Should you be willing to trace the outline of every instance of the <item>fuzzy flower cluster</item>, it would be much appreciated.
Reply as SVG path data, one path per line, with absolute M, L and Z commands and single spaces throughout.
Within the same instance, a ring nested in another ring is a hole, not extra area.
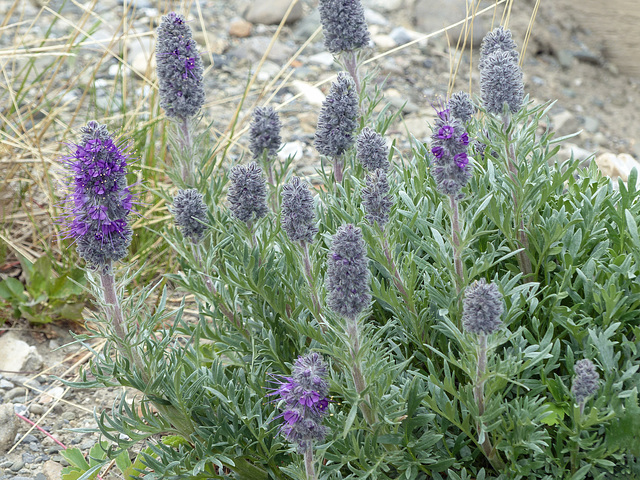
M 318 231 L 315 222 L 314 204 L 312 195 L 306 183 L 294 176 L 291 181 L 283 186 L 282 191 L 281 224 L 283 229 L 292 242 L 301 242 L 312 243 L 315 235 Z
M 501 293 L 499 291 L 496 284 L 492 283 L 487 284 L 485 279 L 475 282 L 466 289 L 463 304 L 462 322 L 465 330 L 470 333 L 478 335 L 489 335 L 499 330 L 502 324 L 502 322 L 500 318 L 504 310 Z
M 339 157 L 354 144 L 354 132 L 357 128 L 358 108 L 358 99 L 355 84 L 350 75 L 344 72 L 340 72 L 337 79 L 332 85 L 329 94 L 324 101 L 319 115 L 318 124 L 315 136 L 314 144 L 319 153 L 328 157 Z
M 389 153 L 389 148 L 383 136 L 378 133 L 369 127 L 365 127 L 358 136 L 356 142 L 357 158 L 364 167 L 368 170 L 373 171 L 377 169 L 382 169 L 386 172 L 390 167 L 390 162 L 388 161 Z
M 476 109 L 471 100 L 469 94 L 463 91 L 459 91 L 459 92 L 452 94 L 448 102 L 447 107 L 450 111 L 451 115 L 465 124 L 469 122 L 475 113 Z
M 523 73 L 518 64 L 518 54 L 510 30 L 498 27 L 484 37 L 482 45 L 479 64 L 480 70 L 481 97 L 484 105 L 488 112 L 498 115 L 502 114 L 505 102 L 511 113 L 515 113 L 521 108 L 524 96 Z
M 366 219 L 371 223 L 377 222 L 382 230 L 389 219 L 389 213 L 393 203 L 392 198 L 389 194 L 389 186 L 386 174 L 383 169 L 378 169 L 367 176 L 366 182 L 366 186 L 362 191 L 363 204 L 366 214 Z
M 158 28 L 158 40 L 156 50 L 157 73 L 159 84 L 160 105 L 169 117 L 174 117 L 182 120 L 195 116 L 199 111 L 204 103 L 205 95 L 203 84 L 203 63 L 197 50 L 197 46 L 192 36 L 191 28 L 186 24 L 184 17 L 174 12 L 172 12 L 162 18 L 161 24 Z
M 324 439 L 327 429 L 320 423 L 327 412 L 329 386 L 327 380 L 327 367 L 320 354 L 314 352 L 300 357 L 295 361 L 290 378 L 284 376 L 279 386 L 271 395 L 278 395 L 280 400 L 284 402 L 284 411 L 281 416 L 285 420 L 280 432 L 291 442 L 297 444 L 299 452 L 302 453 L 311 448 L 314 442 L 319 442 Z
M 348 319 L 354 320 L 369 304 L 371 300 L 369 281 L 368 259 L 366 255 L 366 248 L 361 229 L 351 224 L 347 224 L 340 227 L 333 237 L 331 249 L 328 255 L 326 276 L 327 304 L 334 312 Z
M 574 367 L 575 375 L 571 390 L 575 397 L 577 403 L 581 404 L 590 396 L 596 393 L 599 387 L 598 381 L 599 379 L 599 374 L 597 373 L 595 365 L 588 359 L 583 359 L 576 362 Z
M 72 154 L 62 160 L 70 170 L 69 183 L 70 192 L 66 200 L 66 213 L 63 218 L 66 238 L 74 238 L 79 255 L 87 261 L 92 268 L 109 268 L 112 262 L 118 261 L 126 256 L 132 235 L 128 222 L 128 216 L 132 209 L 132 196 L 127 185 L 126 175 L 129 156 L 123 143 L 115 142 L 105 126 L 94 121 L 90 121 L 81 130 L 82 135 L 80 144 L 72 145 Z
M 180 189 L 173 198 L 173 203 L 170 211 L 174 215 L 177 226 L 181 229 L 183 236 L 190 239 L 193 243 L 197 243 L 202 237 L 207 227 L 205 226 L 207 208 L 203 200 L 203 195 L 195 189 L 188 189 L 184 190 Z
M 450 110 L 446 108 L 439 111 L 432 137 L 432 147 L 431 151 L 434 156 L 432 171 L 438 189 L 441 193 L 458 198 L 462 196 L 461 191 L 471 177 L 472 169 L 469 163 L 468 151 L 469 137 L 462 122 L 458 119 L 452 116 Z
M 250 127 L 250 149 L 254 159 L 258 159 L 266 152 L 267 158 L 271 158 L 275 156 L 280 148 L 281 142 L 280 130 L 282 125 L 278 114 L 271 106 L 266 107 L 258 107 L 254 110 Z
M 343 51 L 353 51 L 367 46 L 370 40 L 370 37 L 365 19 L 364 10 L 360 0 L 320 0 L 319 5 L 319 12 L 324 35 L 324 44 L 326 49 L 333 54 L 337 54 Z
M 266 201 L 267 193 L 265 180 L 262 174 L 262 169 L 258 166 L 256 162 L 251 162 L 246 167 L 241 165 L 234 166 L 231 170 L 229 175 L 231 182 L 229 188 L 227 197 L 232 215 L 237 219 L 246 223 L 256 220 L 265 216 L 268 212 L 268 207 Z

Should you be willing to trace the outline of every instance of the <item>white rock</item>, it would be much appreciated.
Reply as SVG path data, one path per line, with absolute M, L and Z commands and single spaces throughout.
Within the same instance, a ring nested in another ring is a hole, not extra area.
M 334 63 L 334 55 L 329 52 L 320 52 L 309 57 L 309 62 L 315 64 L 321 65 L 327 67 L 331 67 Z
M 364 12 L 366 21 L 369 26 L 376 25 L 386 26 L 390 23 L 385 16 L 369 8 L 365 8 Z
M 62 474 L 63 466 L 60 464 L 52 460 L 47 460 L 42 467 L 42 472 L 45 476 L 47 480 L 58 480 L 62 478 Z
M 384 34 L 374 35 L 372 39 L 375 45 L 380 49 L 384 51 L 389 50 L 397 46 L 397 44 L 393 38 L 388 35 Z
M 284 144 L 278 154 L 281 159 L 287 159 L 289 156 L 293 156 L 296 160 L 300 160 L 304 154 L 305 144 L 300 141 L 295 141 L 293 142 L 289 142 Z
M 47 393 L 42 394 L 42 397 L 40 398 L 39 403 L 44 404 L 50 403 L 55 400 L 62 397 L 64 393 L 64 388 L 60 386 L 56 386 L 48 390 Z
M 315 106 L 321 106 L 325 99 L 326 98 L 323 92 L 318 88 L 312 85 L 302 81 L 298 80 L 293 80 L 292 85 L 296 92 L 302 95 L 303 100 L 310 105 Z
M 363 3 L 366 7 L 368 7 L 376 11 L 385 13 L 395 11 L 399 9 L 403 4 L 403 0 L 364 0 Z
M 253 0 L 245 14 L 245 19 L 252 23 L 258 23 L 270 25 L 273 24 L 279 24 L 282 20 L 292 0 Z M 292 23 L 302 18 L 304 13 L 302 6 L 302 1 L 298 0 L 292 9 L 288 17 L 286 23 Z
M 0 453 L 4 453 L 6 451 L 12 446 L 18 430 L 19 422 L 14 413 L 14 404 L 0 404 Z
M 0 370 L 12 372 L 31 372 L 39 370 L 42 366 L 43 361 L 42 358 L 34 346 L 30 346 L 25 342 L 21 340 L 11 333 L 0 337 Z
M 279 65 L 273 62 L 266 60 L 263 64 L 257 76 L 258 81 L 265 82 L 275 77 L 279 73 L 281 69 Z
M 631 155 L 623 153 L 616 155 L 610 152 L 599 155 L 596 159 L 596 163 L 603 174 L 615 180 L 619 178 L 626 183 L 633 167 L 640 173 L 640 163 L 634 159 Z

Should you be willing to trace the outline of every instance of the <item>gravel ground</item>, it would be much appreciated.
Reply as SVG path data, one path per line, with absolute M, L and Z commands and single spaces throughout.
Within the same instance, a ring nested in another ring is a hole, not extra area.
M 640 80 L 621 75 L 601 51 L 600 42 L 573 17 L 570 0 L 542 2 L 523 63 L 526 92 L 539 103 L 557 98 L 548 122 L 562 135 L 582 130 L 565 149 L 585 157 L 591 152 L 629 155 L 637 160 L 640 156 L 640 120 L 637 107 L 640 102 Z M 121 391 L 114 389 L 90 391 L 65 389 L 50 375 L 74 376 L 76 363 L 83 357 L 77 346 L 55 349 L 71 341 L 67 326 L 49 326 L 44 329 L 29 328 L 25 323 L 17 322 L 10 333 L 37 348 L 43 364 L 34 374 L 0 374 L 0 423 L 10 408 L 35 422 L 65 445 L 79 447 L 85 454 L 99 438 L 94 434 L 73 432 L 73 428 L 94 427 L 93 410 L 108 410 Z M 194 3 L 188 14 L 209 68 L 206 78 L 208 97 L 206 114 L 222 130 L 231 120 L 251 68 L 255 68 L 278 26 L 263 24 L 282 1 L 272 0 L 268 12 L 258 12 L 249 0 L 199 1 L 200 9 Z M 393 109 L 403 108 L 403 119 L 392 125 L 389 133 L 403 154 L 408 154 L 406 128 L 417 138 L 426 141 L 434 114 L 431 104 L 446 93 L 451 69 L 451 56 L 446 37 L 440 35 L 383 57 L 372 64 L 378 67 L 378 79 L 387 78 L 382 88 Z M 339 70 L 324 48 L 319 34 L 284 73 L 291 74 L 285 86 L 273 97 L 271 104 L 287 103 L 281 110 L 286 153 L 299 152 L 295 166 L 303 174 L 312 176 L 319 159 L 312 145 L 320 103 L 330 84 L 312 87 Z M 428 1 L 368 0 L 367 16 L 375 45 L 369 56 L 381 54 L 451 21 Z M 59 452 L 62 447 L 37 429 L 18 419 L 16 436 L 8 441 L 9 454 L 0 450 L 0 480 L 58 479 L 64 461 Z M 256 86 L 246 105 L 263 103 L 269 92 L 259 99 L 261 90 L 319 26 L 315 0 L 305 0 L 293 14 L 300 19 L 284 27 L 257 79 Z M 123 0 L 100 0 L 93 10 L 103 21 L 91 35 L 96 39 L 110 39 L 121 18 Z M 133 22 L 137 32 L 149 32 L 165 11 L 165 1 L 138 0 Z M 152 43 L 150 35 L 128 41 L 125 49 L 133 69 L 145 72 Z M 533 4 L 532 0 L 516 0 L 509 24 L 519 45 L 523 43 Z M 469 75 L 470 52 L 462 53 L 454 90 L 479 90 L 477 69 Z M 75 78 L 79 69 L 95 60 L 95 47 L 83 46 L 65 67 L 60 80 Z M 107 104 L 109 88 L 118 72 L 115 58 L 101 65 L 99 80 L 103 94 L 96 97 L 97 108 Z M 40 9 L 37 0 L 22 3 L 8 23 L 34 17 Z M 70 23 L 80 19 L 83 12 L 77 3 L 68 1 L 61 12 Z M 45 17 L 29 31 L 30 38 L 39 38 L 49 26 Z M 69 23 L 59 22 L 54 25 L 53 36 L 62 37 L 70 31 Z M 0 36 L 0 49 L 11 48 L 12 35 Z M 9 12 L 13 0 L 0 0 L 0 12 Z M 57 11 L 62 1 L 49 0 L 48 7 Z M 81 93 L 79 89 L 68 93 L 70 102 Z M 479 22 L 475 32 L 488 28 L 487 22 Z M 241 111 L 241 118 L 248 118 L 250 108 Z M 201 24 L 208 26 L 206 35 L 198 30 Z M 102 478 L 118 478 L 113 470 Z M 71 113 L 60 113 L 62 122 Z

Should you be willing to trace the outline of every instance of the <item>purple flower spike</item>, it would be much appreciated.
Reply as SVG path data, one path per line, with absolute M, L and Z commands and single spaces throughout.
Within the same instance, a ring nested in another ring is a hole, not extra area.
M 185 22 L 183 17 L 171 11 L 168 15 L 164 16 L 158 29 L 158 40 L 156 53 L 157 73 L 159 84 L 160 105 L 169 117 L 174 117 L 183 120 L 195 116 L 200 110 L 204 103 L 205 95 L 203 80 L 204 67 L 193 38 L 191 29 Z
M 280 432 L 291 442 L 297 444 L 299 452 L 304 452 L 310 448 L 314 442 L 322 441 L 326 434 L 326 427 L 320 425 L 327 409 L 329 387 L 326 379 L 328 374 L 327 368 L 320 354 L 314 352 L 300 357 L 296 360 L 290 377 L 281 377 L 278 382 L 279 386 L 269 395 L 279 395 L 278 401 L 283 401 L 286 406 L 281 416 L 285 422 L 282 426 Z
M 575 375 L 571 391 L 574 395 L 578 404 L 582 404 L 586 399 L 596 393 L 599 387 L 598 381 L 599 377 L 595 366 L 591 360 L 587 359 L 583 359 L 576 362 L 574 367 Z
M 91 120 L 82 130 L 81 143 L 72 145 L 72 154 L 62 160 L 70 170 L 69 181 L 70 191 L 65 202 L 65 213 L 62 218 L 65 238 L 73 238 L 77 246 L 79 255 L 87 261 L 92 268 L 109 268 L 112 262 L 120 260 L 126 256 L 132 233 L 127 221 L 133 203 L 126 179 L 128 156 L 126 143 L 114 140 L 107 130 L 106 126 Z

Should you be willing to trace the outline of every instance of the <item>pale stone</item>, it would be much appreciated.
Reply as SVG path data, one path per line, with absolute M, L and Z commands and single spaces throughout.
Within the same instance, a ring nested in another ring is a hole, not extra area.
M 50 403 L 55 400 L 62 397 L 64 393 L 64 388 L 59 386 L 49 389 L 46 393 L 42 394 L 42 396 L 39 401 L 39 403 L 44 404 Z
M 331 67 L 334 63 L 334 55 L 329 52 L 320 52 L 309 57 L 309 63 L 321 65 L 327 67 Z
M 305 144 L 299 141 L 295 141 L 293 142 L 289 142 L 284 144 L 278 153 L 278 156 L 282 159 L 286 159 L 290 156 L 294 157 L 296 160 L 300 160 L 303 157 L 304 153 Z
M 318 88 L 312 85 L 302 81 L 298 80 L 293 80 L 292 85 L 297 93 L 301 94 L 303 100 L 310 105 L 315 106 L 321 106 L 326 98 L 323 92 Z
M 252 23 L 259 23 L 268 25 L 273 24 L 279 24 L 282 20 L 290 4 L 294 0 L 254 0 L 245 13 L 245 19 Z M 292 23 L 302 18 L 304 14 L 301 0 L 298 0 L 292 9 L 287 19 L 286 23 Z
M 42 358 L 34 346 L 30 346 L 25 342 L 21 340 L 11 333 L 0 337 L 0 369 L 9 372 L 29 372 L 38 371 L 42 366 L 43 361 Z
M 55 461 L 49 460 L 43 463 L 42 472 L 45 476 L 47 480 L 59 480 L 62 478 L 62 474 L 63 466 Z
M 240 18 L 236 18 L 231 21 L 229 27 L 229 35 L 233 37 L 244 38 L 250 36 L 253 27 L 252 23 Z
M 385 51 L 389 50 L 397 46 L 397 45 L 394 39 L 388 35 L 384 34 L 380 34 L 372 37 L 374 43 L 380 50 Z
M 396 11 L 402 7 L 404 2 L 403 0 L 364 0 L 363 2 L 364 6 L 368 7 L 376 11 L 384 13 Z
M 626 183 L 633 167 L 640 173 L 640 164 L 631 155 L 623 153 L 616 155 L 610 152 L 599 155 L 596 159 L 596 163 L 602 174 L 615 180 L 619 178 Z
M 7 451 L 12 446 L 18 430 L 19 425 L 19 421 L 14 412 L 14 405 L 10 403 L 0 404 L 0 453 Z

